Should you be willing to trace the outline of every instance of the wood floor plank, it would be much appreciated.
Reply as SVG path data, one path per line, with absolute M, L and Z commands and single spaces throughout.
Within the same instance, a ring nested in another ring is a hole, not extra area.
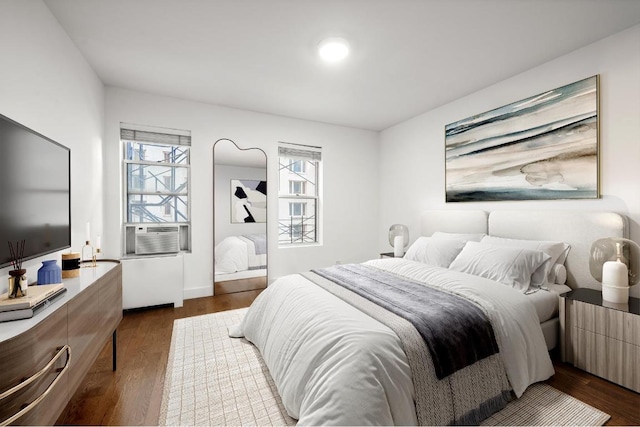
M 56 424 L 75 425 L 157 425 L 174 320 L 181 318 L 246 307 L 258 296 L 261 290 L 251 291 L 187 300 L 181 308 L 162 308 L 126 313 L 118 329 L 118 368 L 116 372 L 111 371 L 111 342 L 104 347 L 90 371 L 59 418 Z M 547 383 L 556 388 L 611 415 L 608 425 L 640 425 L 640 395 L 563 363 L 556 356 L 554 363 L 556 373 Z
M 267 284 L 267 276 L 253 278 L 216 282 L 214 284 L 214 295 L 218 296 L 221 295 L 226 294 L 266 288 Z

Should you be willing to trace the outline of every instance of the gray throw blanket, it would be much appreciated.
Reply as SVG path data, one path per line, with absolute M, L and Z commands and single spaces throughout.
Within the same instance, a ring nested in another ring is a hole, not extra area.
M 339 265 L 312 271 L 346 288 L 379 305 L 410 322 L 418 331 L 424 340 L 431 354 L 437 378 L 442 379 L 461 369 L 489 356 L 496 354 L 499 350 L 490 321 L 482 310 L 473 303 L 459 296 L 430 287 L 375 268 L 359 264 Z
M 250 240 L 254 243 L 255 251 L 256 255 L 261 255 L 266 254 L 267 250 L 267 243 L 266 234 L 251 234 L 242 236 Z

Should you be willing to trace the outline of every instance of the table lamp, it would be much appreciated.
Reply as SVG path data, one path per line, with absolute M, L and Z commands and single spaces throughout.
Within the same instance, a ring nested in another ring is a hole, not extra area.
M 400 224 L 393 224 L 389 230 L 389 241 L 390 245 L 394 248 L 394 257 L 402 257 L 404 254 L 404 249 L 408 246 L 409 240 L 409 234 L 407 226 Z
M 611 237 L 597 240 L 591 244 L 589 267 L 591 275 L 602 284 L 602 297 L 604 301 L 626 304 L 629 298 L 629 287 L 639 283 L 640 253 L 640 246 L 635 242 L 626 238 Z

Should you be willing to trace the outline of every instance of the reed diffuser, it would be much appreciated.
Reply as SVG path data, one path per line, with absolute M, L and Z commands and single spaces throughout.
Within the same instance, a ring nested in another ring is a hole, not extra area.
M 21 268 L 24 257 L 25 239 L 16 243 L 15 248 L 11 241 L 8 242 L 12 262 L 13 270 L 9 270 L 8 289 L 8 294 L 9 298 L 18 298 L 26 296 L 28 286 L 26 274 L 26 269 Z

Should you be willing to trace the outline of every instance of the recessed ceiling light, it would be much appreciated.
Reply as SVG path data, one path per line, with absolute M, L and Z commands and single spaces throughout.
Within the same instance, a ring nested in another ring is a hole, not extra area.
M 324 40 L 319 44 L 318 49 L 318 53 L 321 58 L 327 62 L 337 62 L 345 58 L 349 53 L 349 43 L 345 39 L 337 37 L 332 37 Z

